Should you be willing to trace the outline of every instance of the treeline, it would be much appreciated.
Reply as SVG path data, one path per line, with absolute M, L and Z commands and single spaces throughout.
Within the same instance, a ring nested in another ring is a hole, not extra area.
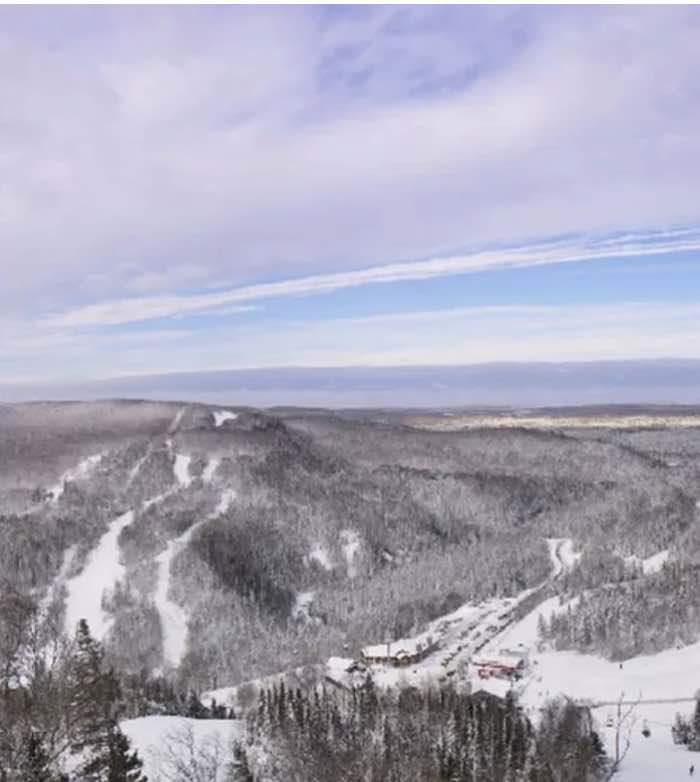
M 539 627 L 544 640 L 552 643 L 557 648 L 599 653 L 612 660 L 622 660 L 642 654 L 654 653 L 669 648 L 694 642 L 700 635 L 700 613 L 697 609 L 700 598 L 700 568 L 669 561 L 660 572 L 581 592 L 574 606 L 552 616 Z
M 471 696 L 454 690 L 422 691 L 412 688 L 395 693 L 378 693 L 369 678 L 366 685 L 349 693 L 315 690 L 311 695 L 279 687 L 261 693 L 257 713 L 250 721 L 247 743 L 236 748 L 235 778 L 245 782 L 448 782 L 592 782 L 603 779 L 610 768 L 600 741 L 591 728 L 588 713 L 567 700 L 549 703 L 539 727 L 534 727 L 512 697 L 501 699 L 483 692 Z

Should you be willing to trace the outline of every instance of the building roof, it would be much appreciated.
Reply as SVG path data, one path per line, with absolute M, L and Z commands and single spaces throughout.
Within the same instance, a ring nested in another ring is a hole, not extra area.
M 426 632 L 411 638 L 401 639 L 387 643 L 367 646 L 362 649 L 362 655 L 366 658 L 385 658 L 389 657 L 399 659 L 402 657 L 412 656 L 432 646 L 435 640 L 434 634 Z

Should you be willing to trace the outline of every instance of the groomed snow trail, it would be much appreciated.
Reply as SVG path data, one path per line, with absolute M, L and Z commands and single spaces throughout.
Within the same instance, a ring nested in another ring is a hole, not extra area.
M 181 487 L 186 488 L 191 484 L 192 478 L 189 472 L 189 467 L 191 460 L 191 456 L 187 454 L 182 454 L 178 453 L 175 457 L 175 461 L 173 467 L 174 474 L 177 481 Z
M 165 662 L 173 666 L 179 665 L 186 650 L 188 626 L 188 616 L 183 608 L 169 598 L 171 579 L 170 570 L 172 561 L 176 554 L 185 547 L 194 532 L 203 522 L 198 522 L 178 537 L 168 542 L 166 549 L 155 560 L 158 567 L 158 577 L 156 591 L 154 597 L 154 602 L 160 616 L 163 636 L 163 654 Z
M 357 573 L 357 566 L 355 563 L 355 558 L 361 546 L 360 534 L 356 531 L 350 529 L 341 531 L 340 536 L 344 556 L 346 561 L 348 577 L 352 579 L 356 577 Z
M 175 602 L 169 597 L 171 582 L 171 569 L 172 561 L 179 551 L 184 549 L 196 530 L 210 519 L 215 517 L 226 511 L 236 497 L 235 490 L 228 489 L 223 491 L 218 505 L 210 516 L 196 523 L 178 537 L 168 542 L 166 549 L 156 559 L 158 574 L 154 602 L 160 616 L 163 639 L 163 656 L 166 663 L 172 666 L 179 666 L 187 648 L 188 626 L 188 615 L 184 608 Z
M 67 581 L 66 616 L 66 631 L 72 636 L 80 619 L 86 619 L 92 634 L 97 640 L 102 640 L 107 635 L 113 620 L 102 608 L 102 601 L 105 591 L 113 589 L 115 585 L 125 575 L 125 567 L 121 564 L 118 537 L 122 530 L 133 522 L 134 516 L 133 511 L 128 511 L 112 521 L 107 532 L 101 537 L 97 545 L 90 553 L 81 573 Z

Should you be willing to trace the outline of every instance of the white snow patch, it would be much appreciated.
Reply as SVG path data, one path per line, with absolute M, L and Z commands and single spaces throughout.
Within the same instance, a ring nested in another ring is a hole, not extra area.
M 559 576 L 565 569 L 568 570 L 574 567 L 583 554 L 580 552 L 574 553 L 573 548 L 573 541 L 568 538 L 548 538 L 546 541 L 553 567 L 553 577 Z
M 333 570 L 333 565 L 329 553 L 322 543 L 318 542 L 313 545 L 313 546 L 309 555 L 309 560 L 315 560 L 327 571 Z
M 340 532 L 340 537 L 342 544 L 342 549 L 346 561 L 348 574 L 349 578 L 355 578 L 357 574 L 357 566 L 355 563 L 355 558 L 361 546 L 361 541 L 359 533 L 354 530 L 344 530 Z
M 66 630 L 72 636 L 80 619 L 86 619 L 92 634 L 97 640 L 102 640 L 109 630 L 113 621 L 102 608 L 102 599 L 106 590 L 111 590 L 117 582 L 123 578 L 126 568 L 121 564 L 118 540 L 119 535 L 124 528 L 131 524 L 134 518 L 134 511 L 128 511 L 112 521 L 107 532 L 101 537 L 97 545 L 90 553 L 81 573 L 69 580 L 66 584 L 67 589 L 66 610 Z
M 128 477 L 127 485 L 130 485 L 134 480 L 147 460 L 150 455 L 150 447 L 146 454 L 138 459 L 130 471 Z
M 226 512 L 230 507 L 237 495 L 235 490 L 231 489 L 225 489 L 221 494 L 220 499 L 212 515 L 213 518 Z
M 192 481 L 189 471 L 189 467 L 191 460 L 191 456 L 188 454 L 181 454 L 177 453 L 175 459 L 173 469 L 175 477 L 179 485 L 184 488 L 188 487 Z
M 226 421 L 233 420 L 237 419 L 238 414 L 234 412 L 226 410 L 222 410 L 218 411 L 214 411 L 213 414 L 215 425 L 217 428 L 223 425 Z
M 645 559 L 641 559 L 634 554 L 624 558 L 627 564 L 640 566 L 644 575 L 657 573 L 662 569 L 664 564 L 668 561 L 669 555 L 669 550 L 667 549 Z
M 314 599 L 315 595 L 315 591 L 307 591 L 298 593 L 294 606 L 292 608 L 292 618 L 297 619 L 310 619 L 309 608 Z
M 156 561 L 158 568 L 158 576 L 154 602 L 160 616 L 163 636 L 163 654 L 165 662 L 173 666 L 178 666 L 187 648 L 188 616 L 184 609 L 168 597 L 171 585 L 170 570 L 172 560 L 176 554 L 184 548 L 194 532 L 203 522 L 198 522 L 178 537 L 168 542 L 166 550 L 156 557 Z
M 209 751 L 220 746 L 221 766 L 216 782 L 226 779 L 226 771 L 229 764 L 231 743 L 235 739 L 243 739 L 245 732 L 245 724 L 238 720 L 197 720 L 175 716 L 149 716 L 121 722 L 121 727 L 144 762 L 144 774 L 154 782 L 167 778 L 168 772 L 173 770 L 166 758 L 169 749 L 175 752 L 186 770 L 188 766 L 189 756 L 188 748 L 181 738 L 191 735 L 197 747 Z M 191 771 L 193 780 L 198 777 Z
M 57 501 L 64 492 L 66 483 L 82 479 L 88 477 L 103 458 L 103 453 L 97 453 L 82 460 L 74 467 L 63 473 L 56 484 L 48 490 L 51 496 L 51 501 Z
M 204 483 L 210 483 L 213 479 L 214 475 L 220 464 L 220 459 L 216 458 L 211 458 L 207 463 L 203 471 L 202 475 L 202 479 Z

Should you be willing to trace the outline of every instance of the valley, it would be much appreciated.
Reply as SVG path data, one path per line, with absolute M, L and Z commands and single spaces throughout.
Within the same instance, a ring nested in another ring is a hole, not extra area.
M 323 687 L 343 697 L 370 680 L 383 693 L 450 688 L 468 697 L 484 692 L 502 700 L 514 695 L 528 719 L 538 726 L 552 699 L 564 696 L 590 715 L 611 758 L 616 742 L 608 721 L 619 700 L 633 700 L 635 725 L 617 776 L 642 781 L 641 765 L 676 774 L 694 755 L 672 743 L 670 728 L 676 713 L 693 712 L 700 626 L 693 611 L 698 599 L 700 432 L 684 418 L 640 426 L 576 426 L 571 416 L 555 418 L 562 426 L 487 425 L 442 432 L 397 421 L 288 410 L 279 416 L 254 410 L 182 403 L 116 402 L 1 405 L 0 560 L 4 582 L 42 604 L 42 615 L 71 635 L 82 618 L 116 670 L 135 681 L 166 682 L 182 700 L 127 709 L 122 723 L 156 779 L 163 734 L 173 727 L 214 747 L 207 735 L 246 736 L 245 717 L 254 713 L 262 692 L 281 685 L 309 695 Z M 236 717 L 232 720 L 191 719 L 184 704 L 193 691 L 205 706 L 213 700 Z M 652 735 L 640 736 L 644 720 Z

